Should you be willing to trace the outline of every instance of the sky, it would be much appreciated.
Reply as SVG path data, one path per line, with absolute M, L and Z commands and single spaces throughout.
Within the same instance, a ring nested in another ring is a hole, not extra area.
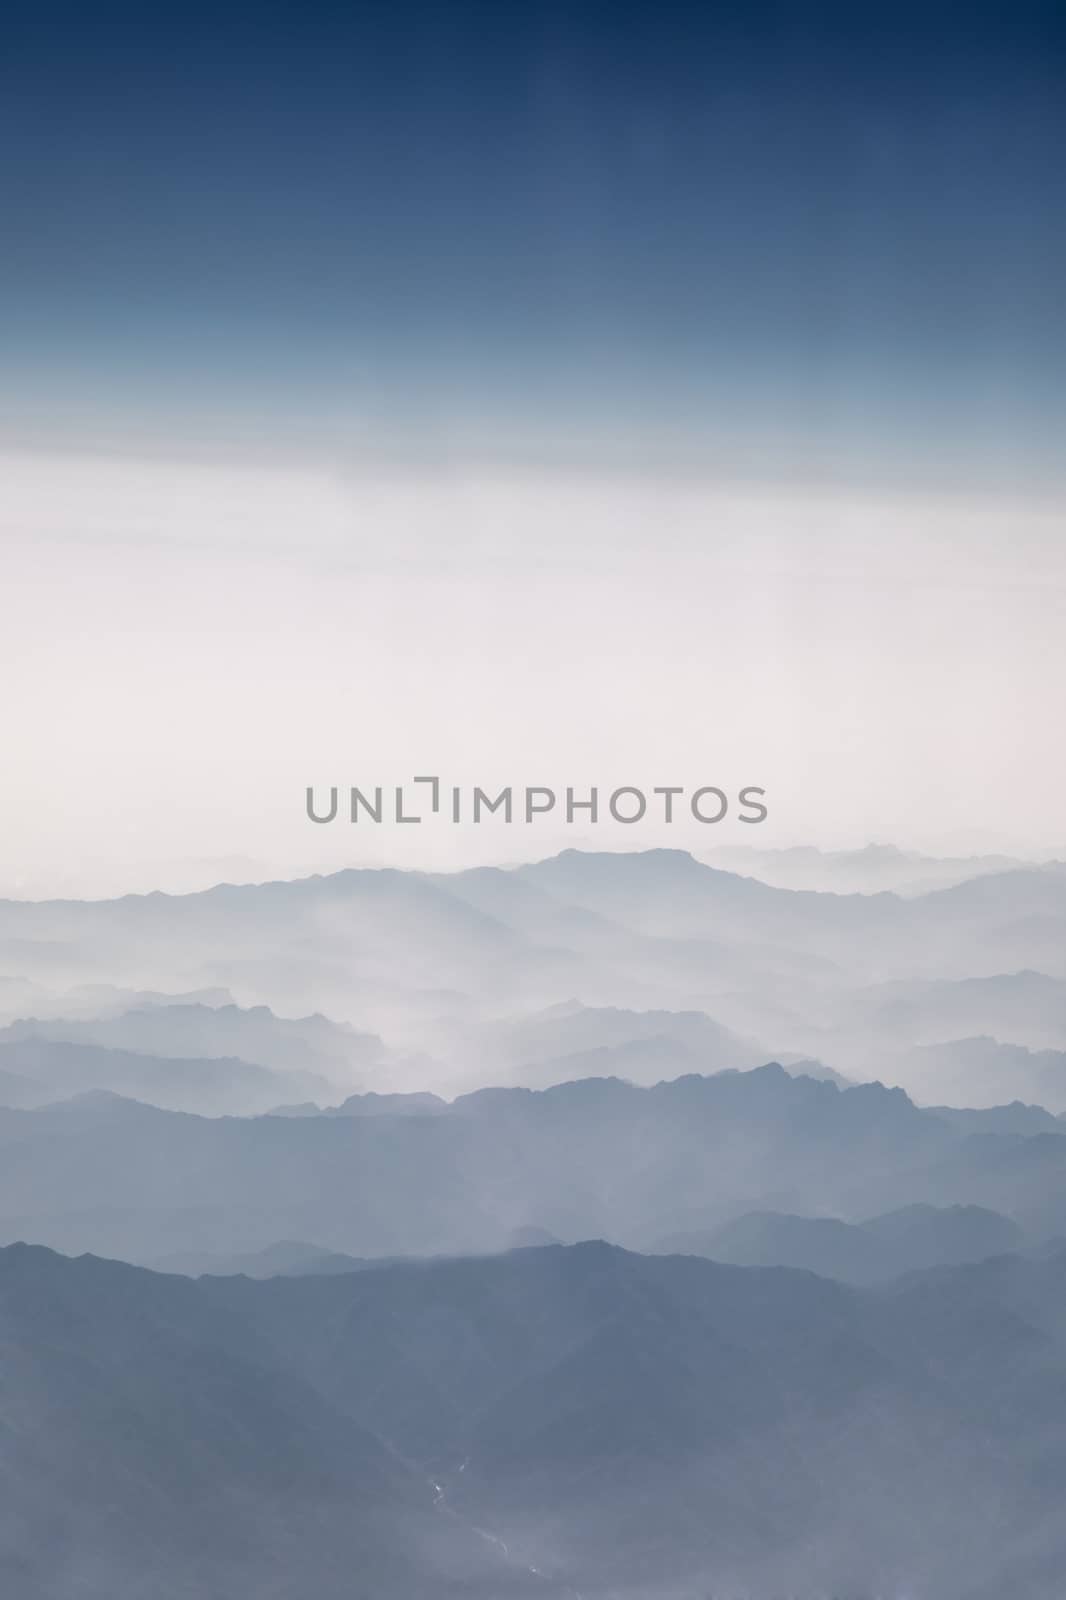
M 302 813 L 306 784 L 390 784 L 426 770 L 461 784 L 766 786 L 770 812 L 756 842 L 852 845 L 874 837 L 926 848 L 1060 849 L 1066 769 L 1056 741 L 1066 675 L 1061 284 L 1066 280 L 1066 19 L 1056 5 L 451 4 L 10 6 L 0 67 L 0 541 L 5 780 L 0 798 L 0 891 L 30 894 L 182 886 L 224 869 L 295 871 L 367 860 L 422 866 L 537 855 L 576 839 L 577 829 L 314 828 Z M 594 829 L 604 848 L 746 842 L 732 816 L 718 828 Z

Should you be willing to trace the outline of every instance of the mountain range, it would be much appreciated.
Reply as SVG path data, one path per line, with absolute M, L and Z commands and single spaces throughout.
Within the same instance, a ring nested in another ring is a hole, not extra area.
M 567 853 L 522 867 L 435 874 L 387 870 L 95 902 L 0 902 L 0 1585 L 17 1600 L 449 1600 L 538 1595 L 607 1600 L 1059 1600 L 1066 1557 L 1059 1510 L 1066 1477 L 1066 869 L 1056 862 L 790 859 L 777 884 L 672 852 Z
M 247 1253 L 292 1238 L 358 1258 L 499 1251 L 519 1228 L 534 1228 L 566 1242 L 597 1235 L 642 1250 L 674 1235 L 714 1230 L 755 1210 L 855 1222 L 918 1202 L 934 1206 L 979 1205 L 1014 1220 L 1032 1243 L 1066 1233 L 1066 1124 L 1042 1116 L 1020 1132 L 1016 1112 L 970 1125 L 953 1114 L 916 1107 L 901 1090 L 868 1084 L 844 1089 L 770 1065 L 749 1071 L 690 1076 L 644 1088 L 616 1079 L 580 1080 L 541 1091 L 505 1087 L 479 1090 L 450 1102 L 424 1097 L 355 1103 L 328 1114 L 208 1118 L 166 1111 L 113 1095 L 90 1094 L 36 1109 L 0 1111 L 0 1218 L 6 1239 L 28 1238 L 67 1251 L 87 1250 L 145 1263 L 175 1251 Z
M 366 1597 L 563 1595 L 591 1600 L 703 1600 L 708 1595 L 873 1596 L 903 1593 L 925 1600 L 1051 1600 L 1066 1562 L 1061 1503 L 1066 1457 L 1066 1253 L 1028 1261 L 1014 1255 L 911 1275 L 882 1288 L 853 1289 L 801 1271 L 731 1267 L 686 1256 L 641 1257 L 597 1242 L 453 1261 L 384 1264 L 342 1274 L 267 1279 L 165 1276 L 87 1256 L 74 1261 L 23 1245 L 0 1251 L 0 1300 L 7 1378 L 2 1392 L 0 1562 L 12 1594 L 100 1600 L 245 1594 Z
M 194 894 L 129 896 L 115 901 L 0 902 L 1 1043 L 37 1038 L 171 1058 L 236 1058 L 254 1067 L 317 1074 L 349 1092 L 428 1090 L 451 1097 L 481 1086 L 617 1074 L 643 1081 L 777 1060 L 814 1062 L 840 1078 L 902 1084 L 918 1101 L 989 1105 L 1021 1098 L 1066 1111 L 1050 1052 L 1066 1051 L 1066 867 L 982 860 L 966 878 L 914 894 L 833 892 L 778 887 L 671 850 L 594 854 L 572 850 L 528 866 L 440 874 L 366 869 L 294 881 L 219 887 Z M 942 1054 L 975 1039 L 993 1039 L 1003 1056 L 975 1068 L 973 1095 Z M 264 1108 L 236 1093 L 169 1101 L 199 1110 Z M 282 1090 L 273 1103 L 343 1098 Z M 1018 1049 L 1042 1055 L 1027 1075 Z M 103 1078 L 84 1087 L 122 1088 Z M 14 1060 L 0 1070 L 26 1076 Z

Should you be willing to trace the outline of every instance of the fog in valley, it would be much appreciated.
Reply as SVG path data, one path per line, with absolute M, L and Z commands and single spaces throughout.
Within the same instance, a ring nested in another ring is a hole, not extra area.
M 6 901 L 0 904 L 0 1303 L 7 1366 L 0 1552 L 20 1595 L 107 1597 L 290 1593 L 295 1574 L 315 1598 L 557 1595 L 597 1600 L 748 1600 L 1052 1595 L 1066 1553 L 1059 1514 L 1066 1432 L 1066 867 L 1055 861 L 931 857 L 880 847 L 849 853 L 566 852 L 519 866 L 436 873 L 383 869 L 100 901 Z
M 1066 327 L 1066 9 L 1041 0 L 939 6 L 440 0 L 107 4 L 4 6 L 0 118 L 0 1600 L 1062 1600 L 1066 1592 Z

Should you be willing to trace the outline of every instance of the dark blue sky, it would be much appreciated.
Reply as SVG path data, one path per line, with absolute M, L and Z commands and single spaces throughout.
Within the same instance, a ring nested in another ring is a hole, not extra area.
M 575 457 L 636 449 L 756 472 L 999 473 L 1036 480 L 1054 474 L 1064 415 L 1062 286 L 1066 279 L 1066 14 L 1061 5 L 523 4 L 472 4 L 48 5 L 5 7 L 0 90 L 2 433 L 131 437 L 141 431 L 327 444 L 562 452 Z

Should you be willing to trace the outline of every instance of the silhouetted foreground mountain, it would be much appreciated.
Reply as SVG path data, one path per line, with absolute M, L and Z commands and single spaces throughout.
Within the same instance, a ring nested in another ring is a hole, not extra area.
M 192 1280 L 159 1276 L 86 1256 L 73 1262 L 29 1246 L 0 1251 L 0 1592 L 14 1600 L 270 1600 L 300 1594 L 328 1600 L 429 1600 L 452 1595 L 495 1597 L 553 1593 L 551 1586 L 507 1562 L 501 1550 L 451 1514 L 427 1477 L 269 1350 L 245 1317 L 213 1302 Z
M 0 1392 L 0 1555 L 8 1593 L 48 1600 L 290 1597 L 563 1594 L 594 1600 L 704 1600 L 708 1596 L 947 1600 L 1053 1600 L 1066 1567 L 1066 1253 L 1033 1262 L 1015 1256 L 913 1276 L 883 1290 L 849 1289 L 805 1273 L 727 1267 L 694 1258 L 637 1256 L 600 1244 L 523 1250 L 489 1258 L 378 1266 L 335 1277 L 174 1279 L 87 1257 L 73 1262 L 27 1246 L 0 1251 L 5 1384 Z

